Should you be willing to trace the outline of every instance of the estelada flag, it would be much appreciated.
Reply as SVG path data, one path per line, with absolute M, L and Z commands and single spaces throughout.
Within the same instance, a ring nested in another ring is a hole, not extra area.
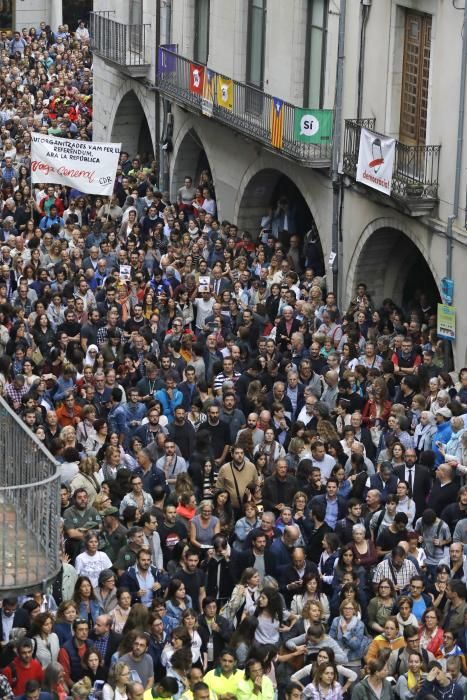
M 199 95 L 203 95 L 204 87 L 204 67 L 196 64 L 190 63 L 190 91 L 194 93 Z
M 229 111 L 233 111 L 233 83 L 232 79 L 229 79 L 222 76 L 217 76 L 217 105 Z
M 283 130 L 284 114 L 283 101 L 278 98 L 273 98 L 273 103 L 271 109 L 271 142 L 272 146 L 278 149 L 281 149 L 283 145 Z

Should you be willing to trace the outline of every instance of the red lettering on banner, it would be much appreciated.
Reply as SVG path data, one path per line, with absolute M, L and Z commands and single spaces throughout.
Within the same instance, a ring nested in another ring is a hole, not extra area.
M 68 177 L 75 178 L 83 178 L 87 179 L 90 184 L 94 182 L 95 176 L 95 171 L 89 171 L 69 169 L 63 166 L 57 170 L 57 174 Z
M 51 165 L 49 165 L 40 161 L 32 161 L 31 165 L 31 169 L 33 172 L 37 171 L 42 172 L 47 175 L 51 172 L 55 172 L 55 168 Z

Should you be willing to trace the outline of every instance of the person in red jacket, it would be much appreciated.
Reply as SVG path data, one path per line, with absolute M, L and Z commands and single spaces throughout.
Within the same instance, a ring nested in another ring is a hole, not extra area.
M 25 636 L 18 644 L 18 654 L 10 664 L 5 668 L 1 672 L 8 680 L 15 696 L 24 695 L 27 682 L 31 680 L 37 680 L 41 685 L 44 679 L 44 671 L 40 663 L 35 659 L 33 659 L 33 641 Z

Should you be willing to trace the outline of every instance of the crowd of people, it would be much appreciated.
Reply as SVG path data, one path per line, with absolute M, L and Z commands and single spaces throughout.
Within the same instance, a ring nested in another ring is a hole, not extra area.
M 467 371 L 445 372 L 445 348 L 436 335 L 436 312 L 423 290 L 402 309 L 389 298 L 376 305 L 363 281 L 343 310 L 326 287 L 316 234 L 298 229 L 293 201 L 281 196 L 253 233 L 218 218 L 214 185 L 209 171 L 188 175 L 173 201 L 157 187 L 157 164 L 150 154 L 121 154 L 112 198 L 108 199 L 56 185 L 31 185 L 31 131 L 92 140 L 92 58 L 84 22 L 73 32 L 44 25 L 0 37 L 1 245 L 0 276 L 0 385 L 3 397 L 59 463 L 61 478 L 62 566 L 47 590 L 25 595 L 4 594 L 0 611 L 0 698 L 138 700 L 156 698 L 179 700 L 343 700 L 463 700 L 467 685 L 467 560 L 464 551 L 467 529 Z

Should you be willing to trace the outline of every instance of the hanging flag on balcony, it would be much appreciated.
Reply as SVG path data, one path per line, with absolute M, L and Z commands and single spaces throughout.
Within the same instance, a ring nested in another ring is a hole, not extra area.
M 217 75 L 217 105 L 229 111 L 233 111 L 233 83 L 232 79 L 227 78 Z
M 271 109 L 271 142 L 272 146 L 278 149 L 281 149 L 283 144 L 283 133 L 284 111 L 284 104 L 281 99 L 274 97 Z
M 158 72 L 161 73 L 175 72 L 176 68 L 176 58 L 177 44 L 168 44 L 166 45 L 161 45 L 158 50 Z
M 215 72 L 206 67 L 204 75 L 203 95 L 201 103 L 201 110 L 204 115 L 211 117 L 213 113 L 213 108 L 215 89 Z
M 356 180 L 387 195 L 391 195 L 391 189 L 393 168 L 395 153 L 395 139 L 382 136 L 361 127 L 359 153 L 357 167 Z
M 196 64 L 190 64 L 190 91 L 198 95 L 203 95 L 204 89 L 204 79 L 205 71 L 204 67 Z
M 294 115 L 294 139 L 300 142 L 316 144 L 326 144 L 330 143 L 332 138 L 333 110 L 315 110 L 295 108 Z

